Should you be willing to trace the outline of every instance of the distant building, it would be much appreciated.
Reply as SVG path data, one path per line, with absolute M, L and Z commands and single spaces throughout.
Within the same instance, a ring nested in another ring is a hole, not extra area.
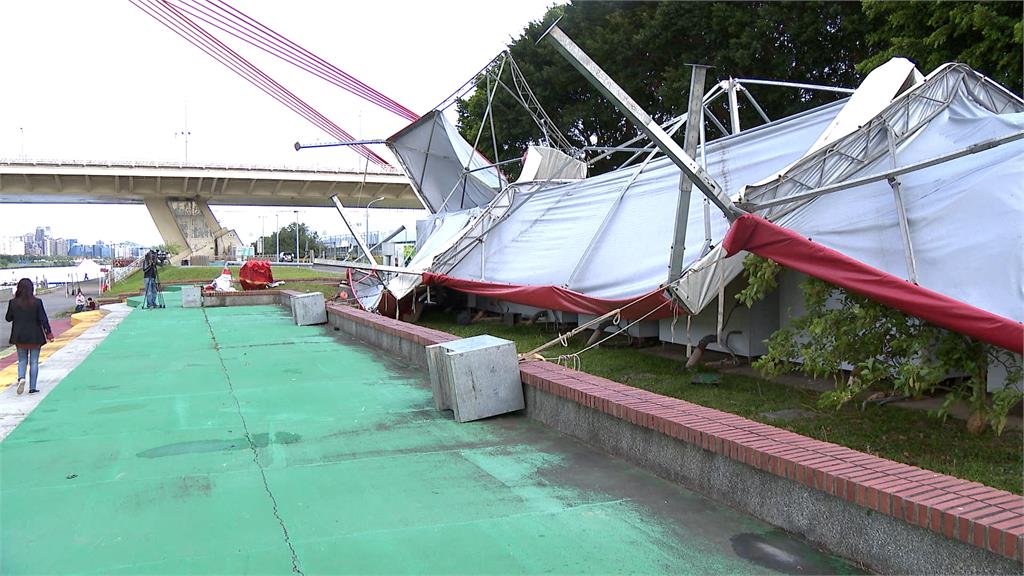
M 18 237 L 22 240 L 24 248 L 23 249 L 23 254 L 28 255 L 38 255 L 39 253 L 36 243 L 36 238 L 34 234 L 29 233 Z
M 76 244 L 69 249 L 69 256 L 77 258 L 90 258 L 94 257 L 94 245 Z
M 138 246 L 136 243 L 130 242 L 122 242 L 111 245 L 112 257 L 115 258 L 130 258 L 134 257 Z
M 60 237 L 59 239 L 54 239 L 53 244 L 53 256 L 69 256 L 69 241 Z
M 25 244 L 23 239 L 19 237 L 0 237 L 0 255 L 25 255 Z

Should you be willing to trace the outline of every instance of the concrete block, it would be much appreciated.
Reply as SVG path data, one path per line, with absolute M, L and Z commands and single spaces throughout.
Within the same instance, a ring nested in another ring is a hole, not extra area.
M 425 349 L 429 378 L 435 404 L 435 407 L 439 410 L 451 410 L 452 408 L 448 394 L 448 385 L 442 386 L 441 382 L 443 377 L 447 383 L 447 375 L 443 376 L 440 374 L 447 368 L 447 363 L 444 358 L 447 352 L 445 346 L 446 342 L 441 344 L 427 346 Z
M 324 294 L 317 292 L 296 295 L 292 297 L 291 302 L 292 315 L 296 325 L 303 326 L 319 324 L 323 324 L 327 322 L 327 315 Z
M 201 288 L 198 286 L 183 286 L 181 290 L 181 299 L 183 308 L 198 308 L 203 306 Z
M 447 342 L 426 348 L 428 369 L 435 396 L 435 405 L 440 409 L 452 409 L 456 420 L 460 422 L 466 422 L 524 409 L 525 405 L 515 346 L 513 342 L 485 335 Z

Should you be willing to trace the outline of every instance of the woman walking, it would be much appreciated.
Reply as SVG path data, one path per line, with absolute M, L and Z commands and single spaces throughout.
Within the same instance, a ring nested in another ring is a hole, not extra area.
M 27 278 L 23 278 L 18 282 L 14 298 L 9 301 L 5 320 L 13 323 L 11 331 L 10 344 L 15 345 L 18 353 L 18 370 L 17 395 L 24 392 L 26 368 L 31 368 L 29 394 L 38 392 L 37 385 L 40 348 L 48 341 L 53 342 L 53 336 L 42 301 L 34 296 L 33 282 Z

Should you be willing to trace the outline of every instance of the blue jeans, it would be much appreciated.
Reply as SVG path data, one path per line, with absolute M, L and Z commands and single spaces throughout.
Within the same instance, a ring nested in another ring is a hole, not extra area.
M 36 348 L 33 349 L 17 348 L 18 360 L 18 378 L 23 379 L 26 375 L 26 367 L 30 364 L 31 373 L 30 375 L 29 390 L 37 390 L 37 381 L 38 377 L 40 349 Z
M 145 298 L 146 307 L 151 308 L 156 308 L 156 294 L 157 290 L 156 285 L 156 279 L 147 277 L 144 278 Z

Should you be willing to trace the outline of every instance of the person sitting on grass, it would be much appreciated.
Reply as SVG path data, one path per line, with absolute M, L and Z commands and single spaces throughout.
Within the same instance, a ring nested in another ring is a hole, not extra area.
M 79 288 L 75 297 L 75 313 L 80 312 L 84 310 L 86 303 L 86 299 L 83 293 L 80 288 Z
M 95 310 L 97 309 L 97 305 L 95 301 L 90 297 L 87 298 L 86 310 L 91 310 L 89 311 Z

